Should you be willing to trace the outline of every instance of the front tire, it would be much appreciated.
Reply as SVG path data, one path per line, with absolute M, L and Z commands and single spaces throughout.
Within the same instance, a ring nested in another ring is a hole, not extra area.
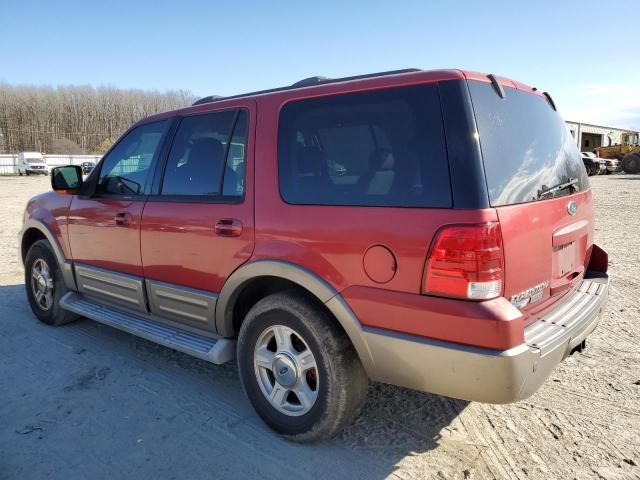
M 31 308 L 36 317 L 43 323 L 56 326 L 66 324 L 80 317 L 75 314 L 60 308 L 60 300 L 68 291 L 64 283 L 61 271 L 50 244 L 47 240 L 38 240 L 30 247 L 25 260 L 25 284 L 26 294 Z
M 259 301 L 248 313 L 241 327 L 238 340 L 238 368 L 244 391 L 258 414 L 272 429 L 290 439 L 300 442 L 308 442 L 327 439 L 337 434 L 357 416 L 366 398 L 368 379 L 363 367 L 349 339 L 327 312 L 306 297 L 295 292 L 286 292 L 269 296 Z

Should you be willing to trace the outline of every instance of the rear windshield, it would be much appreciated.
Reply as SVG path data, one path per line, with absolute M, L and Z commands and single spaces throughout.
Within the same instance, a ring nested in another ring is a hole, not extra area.
M 491 205 L 501 206 L 552 198 L 586 190 L 589 186 L 585 168 L 574 140 L 561 117 L 543 97 L 509 88 L 505 89 L 506 95 L 504 99 L 500 98 L 490 84 L 471 81 L 469 85 L 478 129 Z M 569 182 L 575 182 L 573 187 L 561 189 L 551 193 L 544 193 L 554 187 Z
M 283 108 L 280 115 L 278 152 L 281 195 L 286 202 L 296 204 L 376 206 L 393 207 L 451 207 L 452 203 L 448 166 L 438 89 L 437 84 L 348 94 L 289 102 Z

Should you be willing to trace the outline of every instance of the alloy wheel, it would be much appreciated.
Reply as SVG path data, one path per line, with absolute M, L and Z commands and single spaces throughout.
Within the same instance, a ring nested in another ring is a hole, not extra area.
M 52 307 L 53 303 L 54 284 L 50 269 L 46 261 L 42 258 L 38 258 L 33 263 L 31 271 L 31 289 L 37 306 L 43 311 L 47 311 Z
M 259 337 L 254 350 L 254 371 L 263 395 L 275 409 L 286 415 L 293 416 L 299 416 L 309 412 L 315 403 L 318 395 L 319 379 L 317 364 L 314 356 L 307 343 L 297 331 L 282 325 L 273 325 L 264 330 Z

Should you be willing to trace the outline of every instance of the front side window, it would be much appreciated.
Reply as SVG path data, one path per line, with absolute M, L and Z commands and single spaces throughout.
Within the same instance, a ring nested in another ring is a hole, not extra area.
M 161 191 L 162 195 L 178 195 L 214 197 L 219 196 L 242 197 L 244 193 L 244 175 L 247 122 L 247 115 L 245 111 L 238 111 L 233 110 L 185 117 L 181 122 L 174 139 L 168 158 Z
M 436 84 L 397 88 L 296 101 L 285 105 L 280 113 L 278 150 L 280 189 L 283 200 L 293 204 L 306 204 L 400 207 L 429 207 L 446 208 L 452 206 L 451 190 L 438 88 Z
M 149 176 L 153 159 L 158 149 L 167 121 L 160 121 L 139 126 L 127 134 L 103 160 L 97 189 L 97 193 L 129 195 L 140 195 L 144 193 L 145 184 Z

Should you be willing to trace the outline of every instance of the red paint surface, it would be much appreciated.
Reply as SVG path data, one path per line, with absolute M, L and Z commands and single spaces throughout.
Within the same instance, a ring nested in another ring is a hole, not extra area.
M 240 265 L 250 258 L 253 248 L 254 235 L 252 210 L 247 202 L 241 205 L 166 203 L 149 201 L 146 205 L 143 215 L 141 237 L 141 248 L 145 277 L 188 287 L 215 292 L 219 292 L 228 276 Z M 228 217 L 239 219 L 243 225 L 242 234 L 237 237 L 218 236 L 215 232 L 215 225 L 218 220 Z
M 26 217 L 41 221 L 48 226 L 61 247 L 65 258 L 72 258 L 67 232 L 67 218 L 69 205 L 71 204 L 73 197 L 69 195 L 61 194 L 51 191 L 33 197 L 29 201 L 26 207 L 25 212 Z
M 362 323 L 368 326 L 426 337 L 433 339 L 495 349 L 507 349 L 523 342 L 524 336 L 522 317 L 516 308 L 502 297 L 484 302 L 465 301 L 404 293 L 372 288 L 353 286 L 341 293 Z
M 580 193 L 558 198 L 496 208 L 502 231 L 505 256 L 505 272 L 504 297 L 506 298 L 546 281 L 550 282 L 541 300 L 522 309 L 526 316 L 525 325 L 535 321 L 572 286 L 580 282 L 589 261 L 591 247 L 593 243 L 593 221 L 594 215 L 591 189 Z M 553 250 L 574 241 L 574 254 L 576 259 L 574 272 L 579 274 L 572 280 L 560 275 L 557 269 L 560 252 Z M 572 200 L 578 204 L 578 212 L 573 216 L 567 215 L 567 204 Z M 551 297 L 551 289 L 557 289 L 558 295 Z M 554 234 L 558 234 L 556 244 L 554 248 Z
M 75 195 L 69 210 L 68 223 L 69 242 L 74 261 L 123 273 L 139 276 L 143 275 L 142 265 L 140 253 L 140 224 L 144 201 L 137 201 L 106 199 L 80 199 Z M 120 213 L 130 213 L 130 222 L 128 226 L 124 226 L 116 224 L 116 216 Z

